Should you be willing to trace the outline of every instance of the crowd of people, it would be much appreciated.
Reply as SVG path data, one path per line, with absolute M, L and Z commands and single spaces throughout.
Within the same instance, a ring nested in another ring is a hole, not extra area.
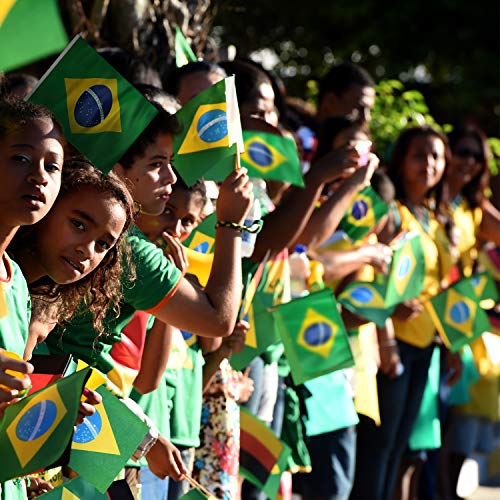
M 411 438 L 427 385 L 437 376 L 447 388 L 463 380 L 464 351 L 450 352 L 439 337 L 425 302 L 459 280 L 480 270 L 483 248 L 500 246 L 500 213 L 488 199 L 490 150 L 484 133 L 476 124 L 457 124 L 448 136 L 429 126 L 411 126 L 402 132 L 381 162 L 370 136 L 371 111 L 377 98 L 373 79 L 362 67 L 348 63 L 335 64 L 320 82 L 317 108 L 314 112 L 298 99 L 288 98 L 280 81 L 254 61 L 239 59 L 214 63 L 199 61 L 174 69 L 163 79 L 145 62 L 118 48 L 102 48 L 97 51 L 155 106 L 159 112 L 106 176 L 64 139 L 63 131 L 52 111 L 24 99 L 37 83 L 35 77 L 18 73 L 1 76 L 0 125 L 0 198 L 1 252 L 0 275 L 9 314 L 0 319 L 0 347 L 24 358 L 24 362 L 0 353 L 0 400 L 4 408 L 29 386 L 32 353 L 69 354 L 100 370 L 125 397 L 136 402 L 135 410 L 151 429 L 122 473 L 135 499 L 177 500 L 192 487 L 186 476 L 192 477 L 217 498 L 225 500 L 268 498 L 255 484 L 239 475 L 240 406 L 244 406 L 281 437 L 292 418 L 301 432 L 288 444 L 297 448 L 294 466 L 282 471 L 280 496 L 330 500 L 457 499 L 457 480 L 464 460 L 477 448 L 479 434 L 490 432 L 497 417 L 498 381 L 495 370 L 480 370 L 488 356 L 480 337 L 472 342 L 472 362 L 480 371 L 480 380 L 465 382 L 465 398 L 457 402 L 441 397 L 442 444 L 431 450 Z M 321 265 L 324 282 L 336 297 L 354 280 L 372 281 L 389 272 L 393 250 L 391 245 L 403 232 L 419 233 L 425 260 L 424 285 L 419 297 L 399 303 L 383 328 L 346 309 L 341 310 L 344 326 L 365 351 L 354 367 L 373 375 L 353 380 L 353 369 L 335 371 L 295 386 L 281 341 L 275 342 L 240 371 L 233 369 L 230 358 L 242 350 L 253 319 L 240 319 L 241 286 L 263 260 L 273 270 L 267 284 L 274 306 L 291 300 L 289 257 L 298 245 L 304 245 L 309 262 Z M 249 179 L 245 168 L 235 169 L 221 184 L 201 179 L 189 187 L 175 170 L 174 136 L 180 132 L 175 113 L 198 93 L 233 74 L 243 129 L 295 139 L 305 187 L 274 180 Z M 371 185 L 389 209 L 361 240 L 352 241 L 338 227 L 355 194 Z M 214 211 L 216 216 L 215 248 L 206 284 L 190 272 L 184 241 Z M 55 487 L 64 479 L 58 470 L 1 483 L 1 499 L 33 498 Z M 263 224 L 249 255 L 242 257 L 241 235 L 253 205 L 261 207 Z M 355 403 L 362 384 L 369 384 L 378 418 Z M 100 394 L 90 390 L 80 409 L 80 420 L 92 415 Z M 6 373 L 10 369 L 28 376 L 19 379 Z M 432 360 L 437 358 L 438 370 L 431 370 Z

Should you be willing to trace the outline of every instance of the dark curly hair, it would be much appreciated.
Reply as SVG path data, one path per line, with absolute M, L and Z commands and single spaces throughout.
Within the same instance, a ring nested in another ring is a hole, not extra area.
M 19 99 L 12 96 L 8 96 L 0 99 L 0 138 L 4 137 L 8 133 L 20 128 L 35 120 L 40 119 L 51 120 L 54 126 L 57 130 L 60 136 L 60 141 L 65 147 L 66 143 L 63 134 L 63 130 L 59 122 L 53 113 L 42 105 Z
M 64 325 L 76 312 L 89 311 L 93 317 L 93 326 L 100 336 L 106 333 L 102 325 L 104 317 L 112 311 L 117 318 L 119 311 L 119 303 L 123 292 L 122 282 L 132 283 L 135 278 L 135 269 L 132 263 L 131 254 L 125 235 L 134 218 L 134 205 L 133 200 L 124 183 L 114 174 L 105 175 L 84 158 L 72 158 L 64 162 L 61 190 L 54 206 L 62 199 L 77 191 L 90 187 L 104 194 L 109 194 L 124 208 L 126 220 L 123 230 L 116 243 L 109 251 L 96 269 L 82 279 L 73 283 L 61 285 L 54 282 L 49 277 L 45 277 L 29 285 L 33 301 L 33 316 L 46 321 L 55 318 L 58 324 Z M 21 228 L 9 247 L 9 251 L 22 267 L 22 249 L 33 248 L 36 253 L 37 231 L 38 224 Z
M 153 119 L 129 148 L 122 156 L 119 162 L 125 169 L 131 168 L 136 158 L 143 156 L 146 149 L 150 144 L 154 143 L 160 134 L 170 134 L 174 135 L 180 132 L 181 128 L 175 115 L 168 113 L 160 104 L 153 100 L 149 101 L 157 108 L 158 112 Z

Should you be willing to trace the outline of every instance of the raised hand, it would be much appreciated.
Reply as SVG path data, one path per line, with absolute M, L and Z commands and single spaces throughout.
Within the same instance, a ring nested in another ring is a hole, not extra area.
M 28 375 L 33 372 L 34 368 L 31 364 L 20 359 L 15 359 L 2 351 L 0 354 L 0 402 L 7 402 L 11 401 L 19 396 L 19 393 L 21 393 L 30 387 L 31 381 Z M 8 373 L 13 371 L 17 374 L 23 375 L 22 378 Z
M 242 224 L 253 202 L 252 184 L 247 175 L 247 169 L 240 168 L 230 173 L 221 186 L 217 202 L 216 209 L 218 221 L 233 222 L 238 224 Z

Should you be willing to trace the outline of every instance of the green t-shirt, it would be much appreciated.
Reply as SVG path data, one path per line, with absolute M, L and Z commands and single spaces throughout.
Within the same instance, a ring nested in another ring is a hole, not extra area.
M 6 256 L 5 262 L 9 272 L 10 278 L 7 282 L 2 282 L 2 286 L 7 307 L 8 314 L 0 320 L 0 347 L 16 353 L 22 357 L 24 353 L 25 346 L 27 341 L 29 324 L 31 312 L 31 301 L 26 281 L 18 265 Z M 23 481 L 18 482 L 8 481 L 4 483 L 0 483 L 0 500 L 22 500 L 26 499 L 26 492 Z
M 203 382 L 203 371 L 204 359 L 196 336 L 179 330 L 175 330 L 172 341 L 172 347 L 165 375 L 169 400 L 173 401 L 170 416 L 170 439 L 176 445 L 190 447 L 200 447 L 200 438 L 199 440 L 202 404 Z
M 9 351 L 15 352 L 22 357 L 23 356 L 28 336 L 28 331 L 31 313 L 31 301 L 26 281 L 18 265 L 10 259 L 6 257 L 5 261 L 9 271 L 10 279 L 6 282 L 2 282 L 8 313 L 6 316 L 0 319 L 0 347 Z
M 122 298 L 119 317 L 114 319 L 112 312 L 103 321 L 106 334 L 96 339 L 97 334 L 93 327 L 91 314 L 85 313 L 74 317 L 64 329 L 58 328 L 51 332 L 46 341 L 51 352 L 55 354 L 69 353 L 93 366 L 97 367 L 103 373 L 107 374 L 113 369 L 114 363 L 110 355 L 111 347 L 117 342 L 121 340 L 121 332 L 131 319 L 135 311 L 153 309 L 173 293 L 181 278 L 181 272 L 163 255 L 163 251 L 152 243 L 134 226 L 127 235 L 127 240 L 130 245 L 132 253 L 132 258 L 136 268 L 136 280 L 133 284 L 122 282 Z
M 308 417 L 306 421 L 306 432 L 308 436 L 313 436 L 356 425 L 359 421 L 352 398 L 347 387 L 347 380 L 343 371 L 336 371 L 309 381 L 305 383 L 306 388 L 313 394 L 305 400 Z

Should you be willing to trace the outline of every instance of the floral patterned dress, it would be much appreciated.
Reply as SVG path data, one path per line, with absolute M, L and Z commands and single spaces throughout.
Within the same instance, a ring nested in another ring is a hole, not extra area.
M 231 500 L 237 497 L 238 489 L 239 456 L 240 442 L 240 421 L 238 400 L 239 396 L 239 382 L 238 373 L 230 365 L 226 358 L 221 364 L 204 396 L 201 417 L 200 447 L 196 450 L 194 468 L 192 476 L 220 500 Z

